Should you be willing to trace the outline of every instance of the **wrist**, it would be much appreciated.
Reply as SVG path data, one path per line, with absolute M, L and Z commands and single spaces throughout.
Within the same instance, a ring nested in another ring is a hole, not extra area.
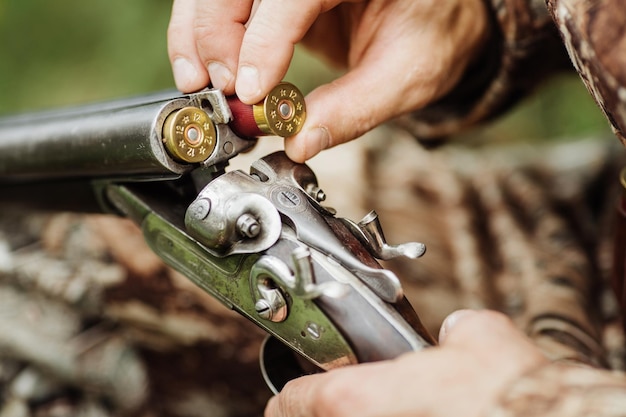
M 426 107 L 398 120 L 399 125 L 409 131 L 419 140 L 426 144 L 438 144 L 442 139 L 500 115 L 509 109 L 521 98 L 549 74 L 571 66 L 553 22 L 546 8 L 537 6 L 534 2 L 518 0 L 482 0 L 488 21 L 486 39 L 477 50 L 477 55 L 470 63 L 463 76 L 446 95 Z

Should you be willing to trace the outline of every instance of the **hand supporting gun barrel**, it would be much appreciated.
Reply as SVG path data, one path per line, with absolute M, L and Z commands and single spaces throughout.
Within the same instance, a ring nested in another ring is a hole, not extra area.
M 287 136 L 297 133 L 307 112 L 302 94 L 291 84 L 281 83 L 260 103 L 250 107 L 214 88 L 187 95 L 159 95 L 40 114 L 30 114 L 0 119 L 0 202 L 35 207 L 114 213 L 132 219 L 143 231 L 146 242 L 164 261 L 227 306 L 249 319 L 274 337 L 266 343 L 261 359 L 266 382 L 276 393 L 288 380 L 316 369 L 327 370 L 346 365 L 394 358 L 406 352 L 422 349 L 435 343 L 402 293 L 398 278 L 389 270 L 382 269 L 376 260 L 399 256 L 420 257 L 426 248 L 420 243 L 387 245 L 377 216 L 373 211 L 358 223 L 335 216 L 334 210 L 321 204 L 325 197 L 312 170 L 306 165 L 293 162 L 282 152 L 273 153 L 253 163 L 248 174 L 238 170 L 226 172 L 228 161 L 254 146 L 258 136 L 269 134 Z

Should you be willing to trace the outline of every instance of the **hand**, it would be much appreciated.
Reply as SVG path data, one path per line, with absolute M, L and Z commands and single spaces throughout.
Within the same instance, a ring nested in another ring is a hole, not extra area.
M 442 327 L 439 347 L 404 355 L 392 361 L 362 364 L 304 377 L 289 382 L 278 395 L 271 399 L 265 411 L 265 417 L 306 417 L 310 416 L 343 417 L 357 416 L 362 417 L 420 416 L 427 417 L 477 417 L 482 415 L 494 405 L 503 389 L 521 375 L 548 361 L 529 340 L 513 327 L 512 323 L 503 315 L 489 311 L 474 312 L 463 310 L 449 316 Z
M 265 0 L 175 0 L 168 32 L 169 54 L 177 87 L 182 91 L 189 92 L 204 88 L 209 82 L 229 94 L 236 93 L 243 102 L 250 104 L 258 103 L 285 75 L 292 57 L 295 44 L 301 41 L 334 62 L 349 69 L 342 77 L 313 91 L 307 98 L 307 120 L 301 133 L 285 141 L 286 152 L 294 161 L 302 162 L 326 148 L 354 139 L 379 124 L 400 115 L 423 107 L 452 89 L 485 40 L 488 29 L 484 0 L 452 0 L 443 2 L 435 0 Z

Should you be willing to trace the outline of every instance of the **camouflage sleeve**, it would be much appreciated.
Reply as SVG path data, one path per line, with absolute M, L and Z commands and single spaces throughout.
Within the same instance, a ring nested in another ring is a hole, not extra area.
M 507 110 L 550 74 L 562 70 L 572 68 L 572 61 L 596 99 L 607 114 L 617 132 L 624 132 L 626 91 L 621 86 L 626 86 L 625 53 L 617 53 L 619 47 L 623 51 L 626 44 L 624 29 L 625 14 L 619 8 L 620 0 L 602 0 L 594 7 L 588 6 L 589 0 L 486 0 L 492 19 L 492 34 L 488 44 L 467 71 L 458 86 L 446 96 L 425 108 L 399 120 L 399 124 L 406 128 L 421 140 L 440 139 L 466 128 L 491 119 Z M 605 30 L 598 28 L 615 28 Z
M 607 117 L 616 135 L 626 145 L 626 13 L 623 0 L 547 0 L 548 7 L 558 27 L 570 57 L 587 88 Z
M 533 416 L 552 417 L 571 417 L 594 416 L 612 417 L 623 416 L 626 408 L 626 378 L 621 374 L 584 367 L 562 364 L 552 364 L 535 370 L 513 384 L 500 399 L 499 404 L 487 414 L 487 417 L 529 417 Z

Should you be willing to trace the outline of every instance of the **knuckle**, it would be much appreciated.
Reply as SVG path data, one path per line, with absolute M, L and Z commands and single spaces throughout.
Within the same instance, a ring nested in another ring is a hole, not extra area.
M 324 377 L 325 383 L 311 385 L 306 383 L 303 379 L 297 379 L 289 381 L 283 388 L 280 394 L 276 397 L 277 403 L 277 409 L 284 413 L 286 412 L 293 413 L 298 415 L 303 411 L 303 407 L 307 407 L 307 415 L 311 415 L 314 417 L 339 417 L 347 415 L 341 413 L 341 407 L 337 407 L 341 404 L 340 391 L 332 378 L 325 378 L 329 375 L 319 375 Z
M 179 21 L 171 20 L 168 25 L 166 34 L 167 40 L 167 48 L 169 57 L 172 59 L 181 54 L 185 52 L 187 48 L 186 40 L 188 39 L 188 33 L 185 24 Z
M 167 40 L 168 38 L 167 46 L 168 54 L 171 59 L 175 58 L 181 52 L 182 46 L 179 41 L 180 31 L 174 26 L 170 25 L 167 30 Z
M 249 30 L 246 34 L 242 48 L 244 52 L 253 55 L 261 54 L 276 48 L 278 41 L 273 37 L 271 25 L 267 23 L 260 23 L 255 26 L 253 30 Z
M 170 22 L 170 23 L 167 28 L 167 32 L 166 34 L 168 41 L 168 45 L 172 44 L 172 43 L 176 38 L 179 33 L 179 31 L 176 25 Z
M 358 415 L 358 404 L 360 404 L 358 393 L 353 381 L 347 381 L 340 376 L 343 374 L 337 374 L 325 384 L 320 386 L 316 391 L 313 397 L 315 406 L 314 417 L 344 417 L 354 415 Z
M 276 397 L 278 410 L 284 411 L 285 410 L 290 410 L 294 409 L 294 406 L 297 406 L 298 399 L 300 398 L 299 381 L 297 380 L 291 380 L 284 386 L 280 394 Z
M 290 142 L 285 142 L 285 149 L 290 159 L 296 162 L 301 163 L 305 163 L 307 154 L 304 147 L 297 144 L 289 145 Z
M 218 37 L 219 33 L 219 29 L 215 25 L 209 24 L 203 21 L 199 21 L 197 20 L 193 27 L 193 31 L 194 39 L 198 42 L 212 42 Z

